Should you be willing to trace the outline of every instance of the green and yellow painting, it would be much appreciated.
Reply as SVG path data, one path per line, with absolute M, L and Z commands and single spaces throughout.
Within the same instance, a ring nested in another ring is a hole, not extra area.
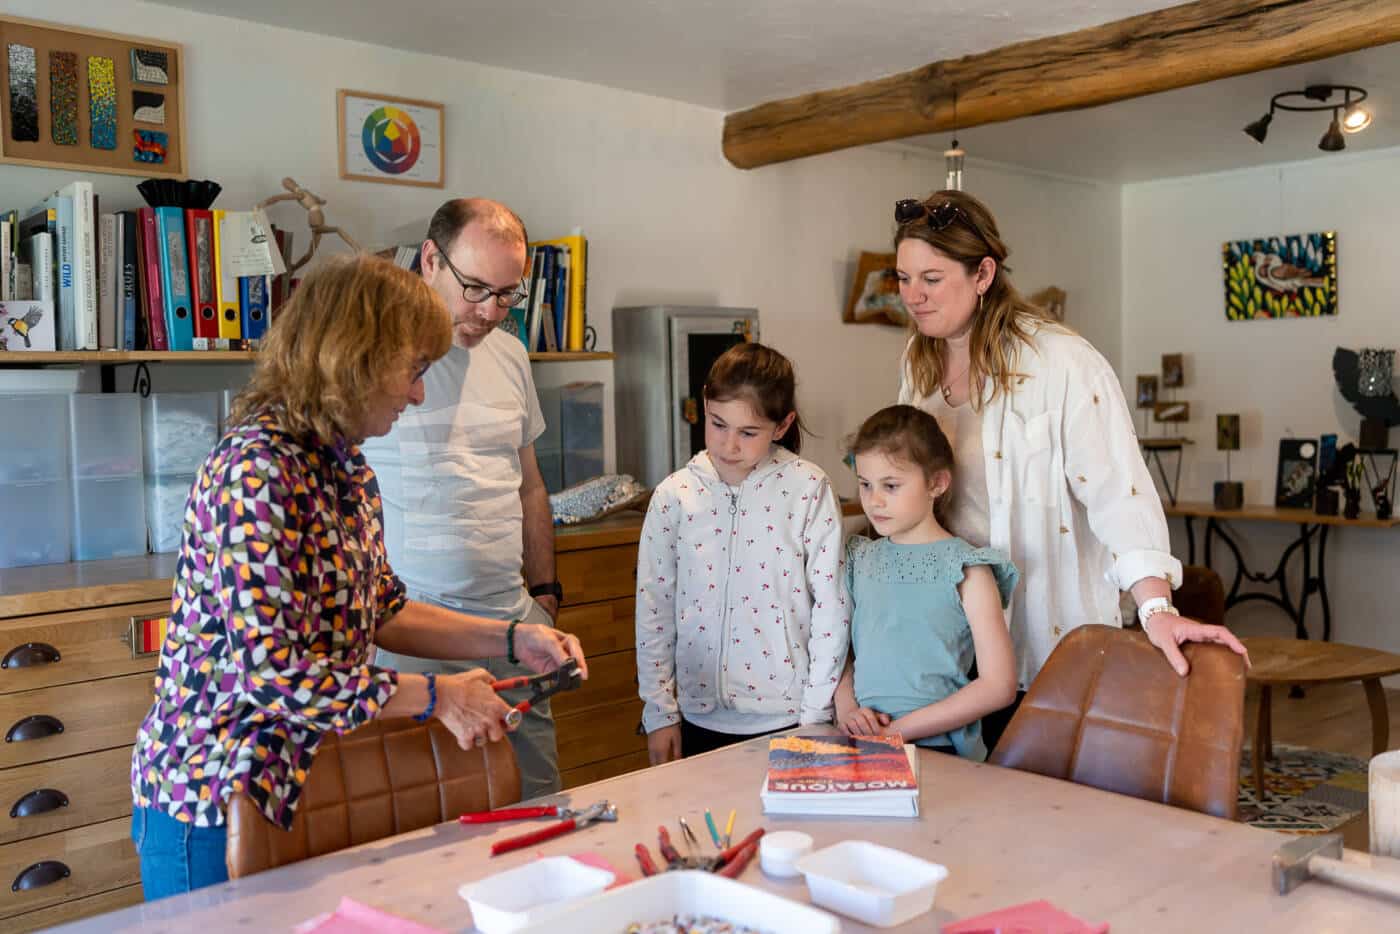
M 1259 318 L 1313 317 L 1337 314 L 1336 232 L 1277 236 L 1265 239 L 1230 241 L 1223 245 L 1226 315 L 1229 320 L 1249 320 Z

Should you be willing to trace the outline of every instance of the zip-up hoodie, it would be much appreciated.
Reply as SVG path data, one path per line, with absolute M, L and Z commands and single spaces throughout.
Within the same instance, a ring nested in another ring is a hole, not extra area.
M 636 628 L 639 693 L 645 704 L 643 720 L 647 733 L 679 722 L 681 713 L 705 715 L 719 709 L 771 719 L 789 715 L 796 724 L 820 723 L 832 720 L 834 692 L 848 653 L 850 620 L 840 509 L 828 478 L 819 467 L 774 444 L 769 455 L 736 489 L 724 484 L 704 450 L 655 488 L 639 544 Z

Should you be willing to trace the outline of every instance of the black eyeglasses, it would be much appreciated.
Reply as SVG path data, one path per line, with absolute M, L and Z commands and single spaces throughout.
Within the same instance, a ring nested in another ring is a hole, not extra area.
M 922 201 L 915 199 L 903 199 L 896 202 L 894 214 L 898 224 L 903 225 L 925 218 L 931 229 L 942 230 L 949 226 L 959 217 L 980 237 L 982 235 L 980 229 L 968 214 L 960 207 L 950 201 L 945 201 L 932 208 Z
M 524 287 L 523 282 L 517 286 L 500 289 L 493 289 L 486 285 L 467 281 L 465 276 L 459 272 L 448 257 L 447 252 L 436 240 L 432 240 L 442 260 L 463 290 L 463 297 L 468 303 L 475 304 L 484 303 L 493 296 L 498 307 L 503 308 L 511 308 L 522 304 L 529 296 Z

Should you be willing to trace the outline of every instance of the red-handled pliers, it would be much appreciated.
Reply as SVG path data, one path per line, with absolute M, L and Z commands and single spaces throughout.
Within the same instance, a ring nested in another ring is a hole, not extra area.
M 616 807 L 605 800 L 580 810 L 551 806 L 517 808 L 464 814 L 458 818 L 461 824 L 473 824 L 542 817 L 560 816 L 563 820 L 532 832 L 496 842 L 491 849 L 492 856 L 540 843 L 582 827 L 596 821 L 616 821 L 618 817 Z
M 533 676 L 520 676 L 492 682 L 491 688 L 498 692 L 530 687 L 531 692 L 529 697 L 513 706 L 504 718 L 505 725 L 512 730 L 519 726 L 525 713 L 534 705 L 559 692 L 578 688 L 583 683 L 576 659 L 570 658 L 553 671 Z

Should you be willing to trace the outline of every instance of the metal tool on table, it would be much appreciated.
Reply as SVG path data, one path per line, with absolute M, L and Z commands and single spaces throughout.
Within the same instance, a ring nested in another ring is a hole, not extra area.
M 515 704 L 503 719 L 508 729 L 515 729 L 523 721 L 523 715 L 535 705 L 557 693 L 578 688 L 583 683 L 576 659 L 570 658 L 553 671 L 533 676 L 521 676 L 494 681 L 491 686 L 497 692 L 508 691 L 529 687 L 531 692 L 529 697 Z
M 766 831 L 759 827 L 737 844 L 721 851 L 714 857 L 702 857 L 691 848 L 691 856 L 683 856 L 675 847 L 665 826 L 657 828 L 660 854 L 666 865 L 664 869 L 658 866 L 647 847 L 642 842 L 635 845 L 634 852 L 643 875 L 648 876 L 671 870 L 696 869 L 734 878 L 742 872 L 757 852 L 759 840 Z M 683 830 L 691 839 L 695 836 L 683 822 Z
M 1301 836 L 1281 846 L 1273 856 L 1273 880 L 1276 891 L 1281 895 L 1285 895 L 1302 883 L 1314 878 L 1330 882 L 1350 889 L 1400 900 L 1400 875 L 1342 861 L 1342 837 L 1339 833 L 1322 836 Z
M 459 824 L 476 824 L 556 816 L 563 819 L 558 822 L 531 832 L 496 842 L 490 847 L 492 856 L 540 843 L 598 821 L 616 822 L 618 817 L 617 807 L 604 799 L 580 810 L 556 806 L 525 807 L 464 814 L 459 817 Z

